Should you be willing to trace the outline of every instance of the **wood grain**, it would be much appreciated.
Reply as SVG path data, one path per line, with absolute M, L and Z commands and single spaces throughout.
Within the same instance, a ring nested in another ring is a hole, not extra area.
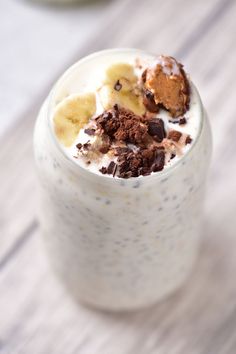
M 234 280 L 236 265 L 235 211 L 236 207 L 236 146 L 235 93 L 236 89 L 235 74 L 236 49 L 235 42 L 236 24 L 235 20 L 236 4 L 232 1 L 205 1 L 191 2 L 186 0 L 164 1 L 119 0 L 111 4 L 104 15 L 104 23 L 100 33 L 78 52 L 71 53 L 70 63 L 86 53 L 106 47 L 133 46 L 159 53 L 171 53 L 182 60 L 199 88 L 212 121 L 215 148 L 207 196 L 202 248 L 197 265 L 184 288 L 172 297 L 152 308 L 135 313 L 114 315 L 90 310 L 72 302 L 50 270 L 40 239 L 36 215 L 37 201 L 37 182 L 35 177 L 32 150 L 32 132 L 35 118 L 40 105 L 49 87 L 38 93 L 38 100 L 28 107 L 17 125 L 1 140 L 0 163 L 2 167 L 0 177 L 0 200 L 2 204 L 0 219 L 1 246 L 0 253 L 0 353 L 29 354 L 71 354 L 75 353 L 90 354 L 222 354 L 236 354 L 236 284 Z

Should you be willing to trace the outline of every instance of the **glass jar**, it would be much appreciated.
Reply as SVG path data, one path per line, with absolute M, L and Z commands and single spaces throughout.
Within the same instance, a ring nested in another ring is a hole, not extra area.
M 60 78 L 46 100 L 38 116 L 34 134 L 35 156 L 41 187 L 41 206 L 40 213 L 41 229 L 53 268 L 76 299 L 93 306 L 110 310 L 130 310 L 150 305 L 170 294 L 182 284 L 190 273 L 198 253 L 206 178 L 211 156 L 211 133 L 207 116 L 195 87 L 191 83 L 191 89 L 197 99 L 196 118 L 201 121 L 199 132 L 189 151 L 172 166 L 152 175 L 127 179 L 111 178 L 105 175 L 94 174 L 77 164 L 66 155 L 54 135 L 51 119 L 53 108 L 63 95 L 67 94 L 69 82 L 77 83 L 81 73 L 94 66 L 101 56 L 120 55 L 125 51 L 129 56 L 145 55 L 140 51 L 129 49 L 119 49 L 99 52 L 82 59 L 73 66 Z M 76 84 L 71 84 L 72 90 L 77 91 Z

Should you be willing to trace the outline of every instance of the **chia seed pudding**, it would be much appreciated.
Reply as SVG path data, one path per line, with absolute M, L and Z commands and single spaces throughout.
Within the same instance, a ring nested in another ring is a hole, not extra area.
M 36 123 L 34 139 L 35 157 L 42 188 L 40 216 L 42 231 L 53 268 L 77 299 L 92 306 L 110 310 L 130 310 L 150 305 L 170 294 L 180 286 L 190 273 L 198 252 L 201 218 L 203 207 L 205 184 L 211 153 L 211 134 L 208 119 L 197 91 L 181 64 L 171 57 L 163 56 L 154 56 L 136 49 L 114 49 L 95 53 L 79 61 L 65 72 L 53 88 L 41 109 Z

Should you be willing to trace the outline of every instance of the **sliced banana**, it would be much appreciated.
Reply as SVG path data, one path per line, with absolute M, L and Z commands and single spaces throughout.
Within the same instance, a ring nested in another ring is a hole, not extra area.
M 132 111 L 136 114 L 141 115 L 145 113 L 145 109 L 141 95 L 134 94 L 137 89 L 137 85 L 138 79 L 135 74 L 133 66 L 127 63 L 116 63 L 107 69 L 104 81 L 104 85 L 100 88 L 99 93 L 100 100 L 102 105 L 105 110 L 112 108 L 116 104 L 117 104 Z M 119 82 L 119 90 L 115 89 L 117 82 Z
M 136 84 L 137 82 L 137 77 L 135 74 L 133 66 L 127 63 L 117 63 L 112 65 L 106 70 L 106 71 L 104 83 L 109 85 L 113 85 L 119 80 L 125 80 L 125 81 L 130 83 L 131 84 Z
M 94 93 L 86 93 L 82 94 L 73 94 L 66 98 L 61 102 L 57 105 L 54 114 L 54 126 L 56 135 L 58 139 L 64 146 L 68 147 L 72 145 L 78 134 L 80 130 L 89 120 L 96 112 L 96 97 Z
M 117 104 L 122 107 L 126 108 L 138 115 L 141 115 L 145 113 L 145 109 L 141 96 L 136 96 L 132 91 L 128 92 L 116 91 L 112 86 L 108 85 L 104 85 L 99 91 L 99 95 L 101 102 L 102 105 L 105 110 L 110 109 L 116 104 Z

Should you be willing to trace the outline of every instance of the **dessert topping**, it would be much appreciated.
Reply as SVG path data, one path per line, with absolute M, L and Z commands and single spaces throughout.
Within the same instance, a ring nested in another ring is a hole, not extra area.
M 155 104 L 168 110 L 173 117 L 177 117 L 184 114 L 187 110 L 189 106 L 190 95 L 189 92 L 189 84 L 185 72 L 184 72 L 182 64 L 178 63 L 174 58 L 165 56 L 161 56 L 157 58 L 155 63 L 147 68 L 143 74 L 142 77 L 144 88 L 144 103 L 146 99 L 145 90 L 150 91 L 153 95 L 154 100 Z M 153 102 L 152 98 L 150 102 Z M 149 107 L 146 105 L 147 109 Z

